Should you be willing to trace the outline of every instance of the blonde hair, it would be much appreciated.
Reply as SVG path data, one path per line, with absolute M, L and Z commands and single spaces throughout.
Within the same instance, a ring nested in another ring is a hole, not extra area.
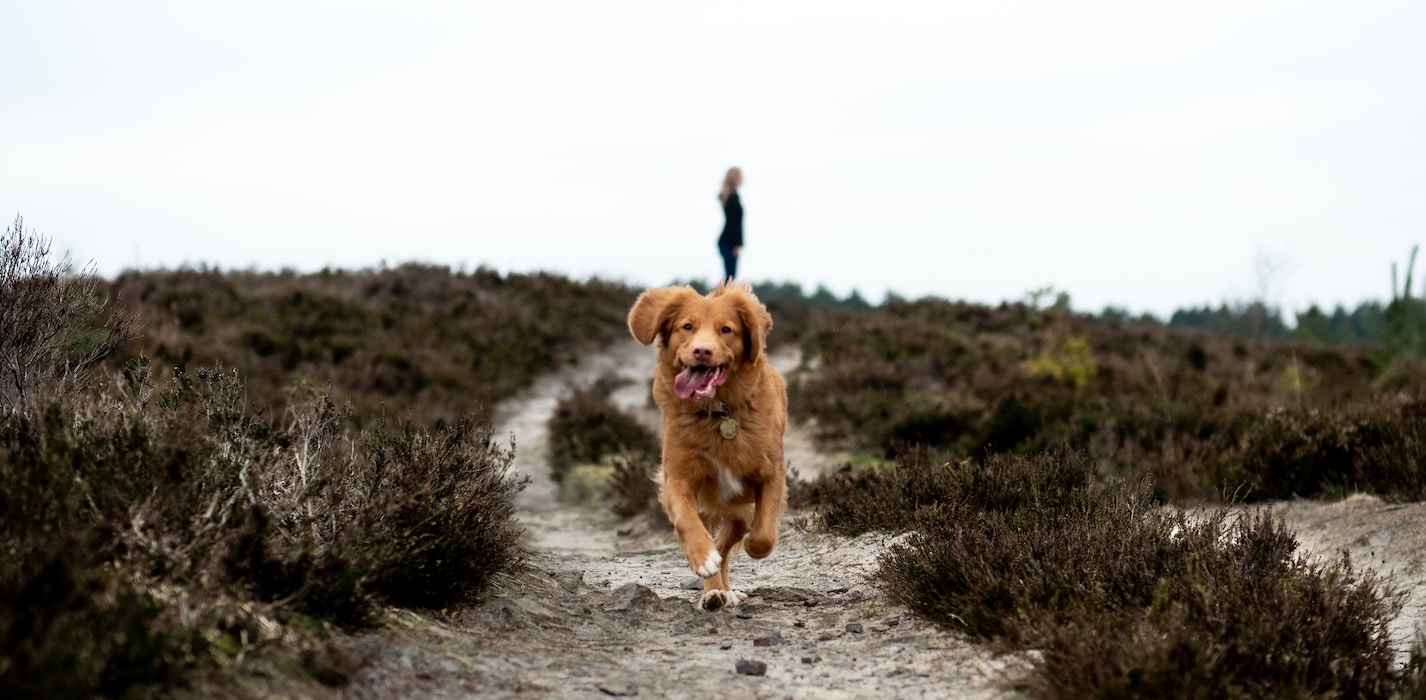
M 722 202 L 726 203 L 728 198 L 737 188 L 737 182 L 741 177 L 741 170 L 737 166 L 729 168 L 723 181 L 719 197 Z

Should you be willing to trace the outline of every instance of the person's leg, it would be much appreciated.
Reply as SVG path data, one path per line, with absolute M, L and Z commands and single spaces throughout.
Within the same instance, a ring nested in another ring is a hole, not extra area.
M 736 275 L 737 258 L 734 247 L 730 246 L 720 245 L 719 250 L 724 262 L 725 274 L 725 281 L 734 279 Z

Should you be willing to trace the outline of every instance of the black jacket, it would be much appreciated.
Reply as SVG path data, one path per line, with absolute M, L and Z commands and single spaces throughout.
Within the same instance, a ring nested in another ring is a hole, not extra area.
M 718 241 L 719 246 L 739 247 L 743 246 L 743 212 L 738 193 L 734 190 L 723 204 L 725 216 L 725 225 Z

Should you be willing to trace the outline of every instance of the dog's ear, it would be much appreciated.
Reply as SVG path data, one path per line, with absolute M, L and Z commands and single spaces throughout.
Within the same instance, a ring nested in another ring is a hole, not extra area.
M 739 294 L 738 304 L 740 320 L 743 330 L 744 358 L 746 362 L 753 363 L 765 351 L 767 338 L 773 325 L 773 319 L 765 306 L 750 292 Z
M 693 293 L 690 288 L 665 287 L 649 290 L 640 295 L 631 310 L 628 319 L 628 326 L 633 336 L 643 345 L 649 345 L 662 334 L 666 337 L 669 331 L 668 323 L 681 306 L 680 302 L 684 295 Z

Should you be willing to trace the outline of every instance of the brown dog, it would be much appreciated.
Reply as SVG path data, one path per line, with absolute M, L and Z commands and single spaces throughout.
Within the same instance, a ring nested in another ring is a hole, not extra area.
M 787 504 L 783 440 L 788 416 L 785 381 L 766 359 L 765 342 L 773 320 L 746 283 L 725 283 L 704 297 L 688 287 L 651 289 L 640 296 L 630 312 L 628 323 L 633 336 L 643 344 L 657 343 L 658 352 L 652 394 L 664 417 L 660 499 L 691 569 L 704 580 L 700 607 L 711 612 L 744 601 L 747 595 L 730 587 L 727 570 L 745 536 L 748 555 L 759 559 L 771 553 L 778 539 L 778 521 Z

